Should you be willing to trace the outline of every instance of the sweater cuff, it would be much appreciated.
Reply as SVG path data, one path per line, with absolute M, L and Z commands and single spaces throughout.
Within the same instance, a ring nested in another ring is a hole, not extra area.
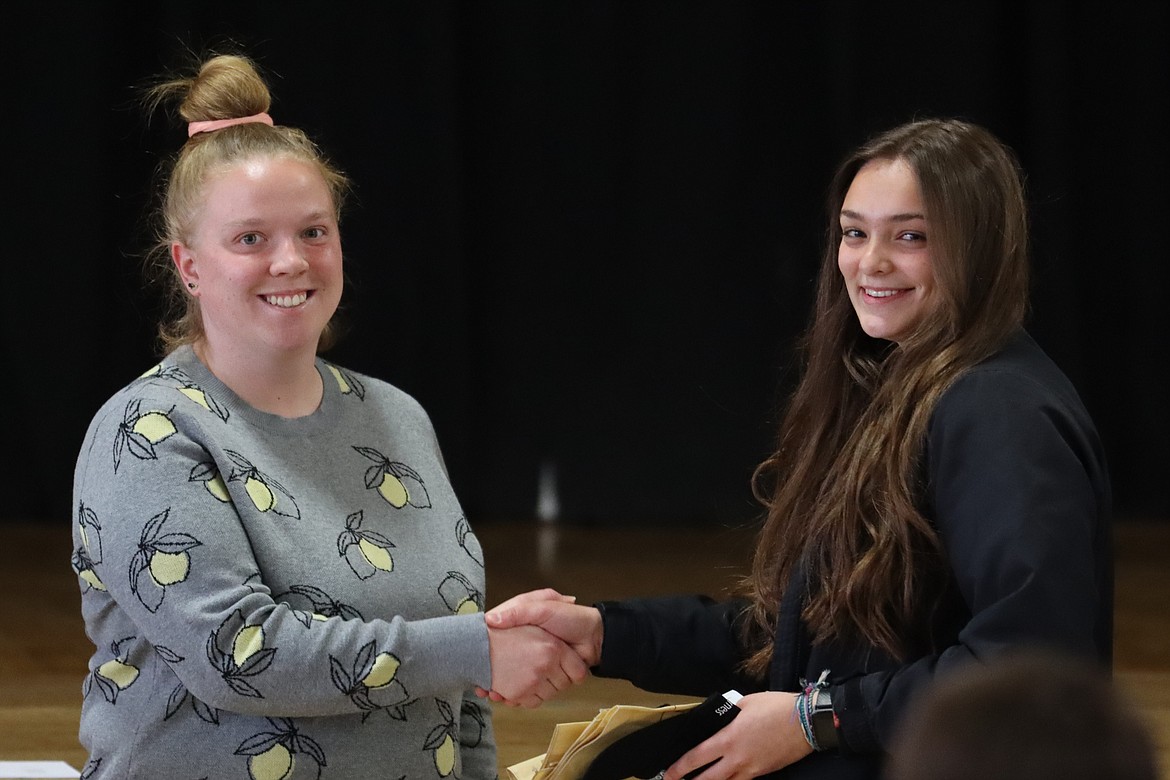
M 415 621 L 413 626 L 417 634 L 417 648 L 441 648 L 441 652 L 428 652 L 431 672 L 436 680 L 461 681 L 464 688 L 479 687 L 486 690 L 491 688 L 492 680 L 488 632 L 483 612 L 466 615 L 453 615 Z

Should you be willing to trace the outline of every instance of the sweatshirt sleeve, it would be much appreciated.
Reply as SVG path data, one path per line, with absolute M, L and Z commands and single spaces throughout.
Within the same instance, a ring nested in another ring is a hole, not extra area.
M 305 594 L 313 607 L 295 608 L 275 595 L 260 578 L 254 543 L 236 508 L 250 501 L 256 506 L 279 500 L 279 484 L 240 477 L 231 481 L 200 442 L 200 421 L 144 388 L 135 398 L 124 395 L 92 424 L 75 473 L 75 568 L 83 581 L 97 583 L 82 593 L 87 627 L 100 652 L 92 664 L 98 668 L 104 651 L 117 674 L 90 675 L 111 694 L 129 675 L 174 673 L 180 683 L 172 697 L 191 695 L 209 707 L 249 714 L 289 717 L 341 714 L 405 706 L 412 700 L 490 684 L 488 637 L 482 614 L 456 614 L 420 619 L 367 619 L 323 594 Z M 266 521 L 289 523 L 291 519 L 273 513 Z
M 679 595 L 605 602 L 594 605 L 601 611 L 604 629 L 601 662 L 593 671 L 599 676 L 625 679 L 647 691 L 685 695 L 705 696 L 735 688 L 743 694 L 758 689 L 761 683 L 751 681 L 736 671 L 745 655 L 740 639 L 739 627 L 748 604 L 742 600 L 716 601 L 708 597 Z

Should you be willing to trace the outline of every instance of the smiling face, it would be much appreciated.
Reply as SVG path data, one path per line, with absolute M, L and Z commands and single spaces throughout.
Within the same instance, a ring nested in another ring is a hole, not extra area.
M 842 236 L 838 252 L 838 266 L 862 329 L 869 336 L 896 342 L 910 334 L 935 304 L 936 287 L 929 242 L 930 227 L 916 175 L 904 161 L 878 159 L 866 163 L 856 174 L 843 201 L 840 217 Z
M 334 204 L 322 174 L 311 164 L 291 158 L 267 157 L 247 160 L 215 174 L 205 183 L 202 208 L 195 217 L 188 242 L 172 244 L 172 257 L 185 283 L 194 283 L 191 293 L 199 300 L 204 336 L 198 347 L 210 354 L 260 358 L 316 351 L 318 339 L 339 304 L 343 283 L 341 245 Z

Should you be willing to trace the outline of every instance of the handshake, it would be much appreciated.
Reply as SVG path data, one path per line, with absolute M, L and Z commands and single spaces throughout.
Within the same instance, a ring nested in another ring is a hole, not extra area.
M 490 651 L 491 690 L 477 689 L 478 695 L 510 706 L 537 707 L 589 676 L 589 669 L 600 661 L 603 635 L 601 616 L 597 609 L 576 604 L 574 597 L 562 595 L 550 588 L 517 595 L 486 613 Z

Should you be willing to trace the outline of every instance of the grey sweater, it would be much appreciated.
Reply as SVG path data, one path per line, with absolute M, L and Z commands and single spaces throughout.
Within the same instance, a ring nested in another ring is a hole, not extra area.
M 113 396 L 97 413 L 86 435 L 76 467 L 73 567 L 79 577 L 86 630 L 96 647 L 84 682 L 80 737 L 90 755 L 84 778 L 344 778 L 493 778 L 497 772 L 490 706 L 470 689 L 490 684 L 488 638 L 483 616 L 485 581 L 482 551 L 451 488 L 428 415 L 413 398 L 388 384 L 317 360 L 325 391 L 317 412 L 291 420 L 259 412 L 218 381 L 187 346 Z

